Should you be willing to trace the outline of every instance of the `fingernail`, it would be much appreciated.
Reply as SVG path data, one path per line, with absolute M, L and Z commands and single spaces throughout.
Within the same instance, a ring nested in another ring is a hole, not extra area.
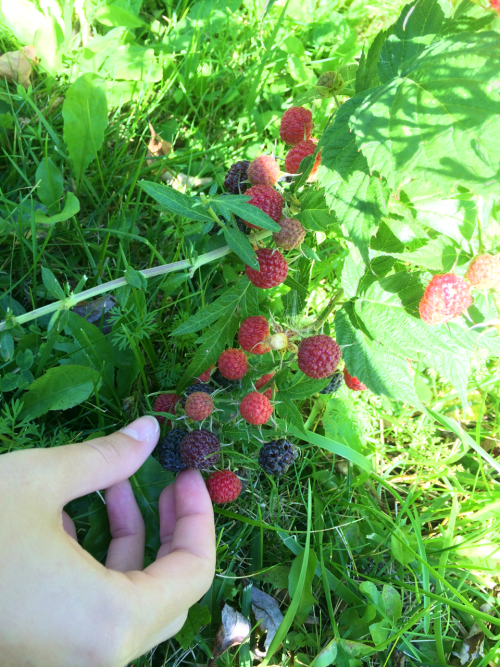
M 119 431 L 138 441 L 150 441 L 158 434 L 160 429 L 159 424 L 156 418 L 148 415 L 149 416 L 144 416 L 136 420 Z

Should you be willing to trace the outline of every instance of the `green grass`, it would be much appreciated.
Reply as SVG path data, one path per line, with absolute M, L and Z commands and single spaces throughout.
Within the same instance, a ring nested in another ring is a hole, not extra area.
M 255 442 L 226 443 L 224 460 L 248 472 L 247 488 L 236 505 L 217 510 L 217 578 L 204 600 L 212 619 L 183 650 L 174 638 L 133 664 L 151 666 L 207 663 L 224 600 L 250 618 L 250 590 L 253 584 L 277 597 L 286 618 L 270 664 L 307 666 L 333 638 L 373 645 L 370 625 L 381 623 L 391 634 L 367 660 L 373 665 L 397 665 L 403 651 L 408 665 L 450 665 L 474 619 L 486 636 L 484 654 L 474 661 L 475 667 L 499 664 L 499 617 L 478 611 L 485 602 L 496 608 L 500 550 L 500 492 L 497 469 L 480 454 L 487 448 L 495 460 L 500 452 L 499 360 L 485 362 L 478 354 L 465 417 L 454 389 L 431 371 L 424 374 L 421 389 L 433 411 L 459 420 L 476 446 L 412 408 L 368 393 L 354 394 L 344 387 L 333 397 L 314 397 L 296 403 L 311 432 L 345 444 L 372 461 L 371 474 L 315 444 L 300 442 L 300 458 L 288 476 L 276 481 L 259 472 Z M 201 232 L 202 224 L 160 211 L 138 185 L 140 179 L 159 180 L 163 169 L 187 181 L 187 193 L 207 193 L 214 182 L 220 186 L 231 162 L 275 149 L 280 114 L 322 74 L 358 56 L 361 46 L 394 20 L 404 2 L 303 2 L 275 3 L 267 14 L 261 2 L 234 3 L 234 11 L 216 10 L 206 2 L 197 21 L 188 12 L 193 3 L 146 2 L 140 15 L 147 25 L 135 31 L 137 42 L 153 49 L 163 70 L 161 82 L 140 82 L 136 99 L 111 109 L 103 149 L 78 184 L 74 181 L 63 139 L 62 97 L 81 69 L 85 40 L 109 30 L 95 21 L 62 51 L 62 67 L 56 77 L 37 72 L 27 93 L 3 82 L 0 91 L 0 113 L 13 115 L 13 128 L 1 128 L 0 188 L 1 242 L 0 303 L 5 311 L 12 296 L 27 312 L 53 302 L 41 278 L 41 267 L 49 268 L 60 281 L 74 288 L 85 275 L 88 289 L 122 277 L 127 264 L 137 270 L 198 257 L 217 246 Z M 151 409 L 156 393 L 174 388 L 192 355 L 197 334 L 169 338 L 171 331 L 235 283 L 242 264 L 221 258 L 177 279 L 175 274 L 149 279 L 147 291 L 133 290 L 130 297 L 120 291 L 104 336 L 119 363 L 118 380 L 65 413 L 48 413 L 34 421 L 19 419 L 23 390 L 4 391 L 0 424 L 1 450 L 56 446 L 110 432 Z M 68 329 L 47 331 L 50 315 L 26 323 L 15 353 L 31 348 L 36 358 L 30 369 L 35 378 L 66 361 L 100 368 L 95 340 L 78 350 Z M 62 172 L 66 189 L 79 197 L 81 213 L 47 228 L 35 224 L 37 166 L 48 155 Z M 307 315 L 314 320 L 339 288 L 339 261 L 347 252 L 346 245 L 327 237 L 318 248 L 319 260 L 314 263 Z M 71 504 L 80 539 L 97 557 L 105 554 L 99 541 L 106 522 L 96 494 Z M 300 327 L 306 315 L 284 312 L 279 298 L 285 288 L 261 297 L 260 307 L 284 324 Z M 174 145 L 170 155 L 147 164 L 148 119 L 160 135 Z M 369 597 L 367 581 L 400 597 L 402 614 L 392 616 Z M 220 657 L 218 665 L 253 665 L 247 644 Z M 293 562 L 303 550 L 316 575 L 312 578 L 296 564 L 292 573 L 294 595 L 288 594 L 288 575 Z M 323 128 L 336 103 L 331 99 L 316 101 L 315 122 Z M 334 664 L 355 667 L 360 659 L 343 644 Z M 18 44 L 5 28 L 1 47 L 12 51 Z M 3 358 L 2 373 L 18 372 L 18 361 Z M 277 144 L 277 156 L 284 157 L 284 146 Z M 330 21 L 326 39 L 320 27 Z

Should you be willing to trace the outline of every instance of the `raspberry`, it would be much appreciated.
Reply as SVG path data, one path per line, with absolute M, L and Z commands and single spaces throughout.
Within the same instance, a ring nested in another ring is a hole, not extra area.
M 278 192 L 268 185 L 253 185 L 245 194 L 251 197 L 250 201 L 248 203 L 260 209 L 264 212 L 276 222 L 280 220 L 282 214 L 283 202 L 283 198 Z M 256 229 L 262 229 L 246 221 L 243 222 L 251 228 Z
M 298 248 L 305 238 L 306 232 L 302 224 L 298 220 L 291 218 L 286 218 L 282 217 L 278 223 L 282 231 L 273 233 L 273 239 L 278 247 L 288 250 Z
M 242 488 L 241 482 L 235 473 L 229 470 L 223 470 L 211 473 L 206 481 L 207 488 L 212 501 L 217 504 L 221 504 L 231 502 L 237 499 L 241 492 Z
M 282 117 L 280 125 L 280 138 L 287 144 L 294 145 L 305 140 L 310 139 L 313 127 L 312 112 L 302 107 L 291 107 L 285 111 Z
M 246 395 L 242 400 L 240 406 L 240 415 L 249 423 L 255 425 L 261 425 L 267 423 L 273 411 L 273 408 L 268 398 L 257 391 L 255 391 Z
M 269 345 L 262 343 L 270 335 L 269 325 L 264 316 L 253 316 L 247 318 L 241 323 L 238 334 L 238 342 L 242 349 L 253 354 L 262 355 L 270 350 Z
M 272 335 L 269 340 L 269 344 L 272 350 L 282 350 L 287 348 L 289 344 L 288 338 L 285 333 L 278 333 Z
M 172 472 L 179 472 L 187 468 L 186 464 L 181 460 L 179 449 L 180 443 L 185 436 L 187 432 L 182 429 L 174 428 L 160 441 L 157 447 L 159 461 L 162 467 Z
M 195 392 L 190 394 L 185 403 L 185 412 L 188 417 L 196 421 L 201 421 L 209 416 L 213 411 L 214 405 L 211 396 L 204 392 Z
M 218 369 L 212 374 L 211 380 L 220 386 L 225 388 L 230 387 L 235 387 L 239 384 L 239 380 L 230 380 L 226 378 L 222 375 Z
M 299 169 L 301 161 L 306 157 L 313 154 L 316 148 L 316 140 L 308 139 L 307 141 L 303 141 L 291 148 L 285 158 L 285 171 L 291 174 L 296 174 Z M 314 180 L 317 171 L 321 162 L 321 153 L 320 151 L 316 157 L 314 165 L 307 179 L 309 181 Z
M 309 377 L 319 379 L 328 377 L 332 375 L 338 366 L 341 356 L 341 350 L 338 344 L 331 337 L 324 335 L 316 335 L 303 339 L 298 348 L 298 365 L 300 370 Z
M 246 274 L 250 281 L 256 286 L 265 289 L 269 289 L 277 286 L 281 284 L 285 281 L 288 274 L 288 265 L 286 261 L 279 251 L 265 248 L 257 250 L 256 254 L 260 270 L 258 271 L 246 265 Z
M 236 194 L 244 193 L 248 189 L 249 185 L 247 182 L 247 172 L 250 161 L 239 161 L 232 165 L 226 175 L 224 182 L 224 186 L 229 193 Z
M 222 376 L 230 380 L 239 380 L 245 375 L 248 369 L 248 361 L 246 356 L 242 350 L 232 348 L 224 351 L 220 356 L 218 362 L 218 367 Z
M 274 441 L 268 442 L 264 444 L 259 453 L 258 463 L 267 474 L 275 476 L 280 476 L 284 474 L 293 463 L 297 456 L 297 450 L 292 443 L 284 439 L 280 439 Z
M 263 155 L 254 159 L 250 164 L 248 168 L 248 179 L 252 185 L 262 185 L 273 186 L 278 180 L 280 169 L 274 157 L 267 155 Z
M 255 383 L 255 387 L 258 391 L 262 387 L 276 374 L 273 370 L 272 372 L 264 375 L 259 379 Z M 272 395 L 272 388 L 270 387 L 264 391 L 263 394 L 265 396 L 271 401 Z
M 204 383 L 209 382 L 211 376 L 211 372 L 215 366 L 213 363 L 212 365 L 197 378 L 200 382 Z
M 182 440 L 179 448 L 182 461 L 190 468 L 207 469 L 217 464 L 220 458 L 220 441 L 216 435 L 206 430 L 202 429 L 188 433 Z
M 193 393 L 198 392 L 204 392 L 208 394 L 208 395 L 212 394 L 214 390 L 210 387 L 205 384 L 200 383 L 196 383 L 188 387 L 185 392 L 182 402 L 182 407 L 185 408 L 186 401 L 189 396 Z
M 492 9 L 497 11 L 499 14 L 500 16 L 500 0 L 490 0 L 490 5 Z
M 153 407 L 153 411 L 158 412 L 165 412 L 173 414 L 177 403 L 182 397 L 175 394 L 160 394 L 155 400 Z M 162 416 L 157 416 L 158 421 L 161 425 L 166 422 L 166 417 Z M 169 426 L 171 426 L 171 421 L 169 420 L 167 424 Z
M 488 288 L 500 288 L 500 260 L 495 256 L 484 254 L 475 257 L 470 264 L 465 277 L 473 286 Z M 499 1 L 500 8 L 500 0 Z
M 421 319 L 430 324 L 444 323 L 462 314 L 472 303 L 469 285 L 463 278 L 451 273 L 435 275 L 431 280 L 427 286 L 422 299 L 419 305 L 419 311 Z
M 339 389 L 342 384 L 343 380 L 343 376 L 341 372 L 337 370 L 333 375 L 328 385 L 322 389 L 319 393 L 322 394 L 333 394 Z
M 354 391 L 364 391 L 368 387 L 358 380 L 355 376 L 351 376 L 345 366 L 343 370 L 343 375 L 346 386 L 350 389 Z

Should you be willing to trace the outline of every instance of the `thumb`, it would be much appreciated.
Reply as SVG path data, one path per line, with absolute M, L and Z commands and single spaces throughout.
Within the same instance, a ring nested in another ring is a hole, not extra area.
M 40 451 L 44 456 L 37 473 L 45 477 L 45 489 L 50 488 L 54 495 L 58 504 L 67 502 L 97 490 L 105 489 L 133 475 L 152 452 L 157 443 L 160 431 L 159 425 L 155 417 L 145 416 L 138 419 L 119 431 L 105 437 L 98 438 L 81 443 Z M 50 483 L 47 483 L 47 476 L 50 476 Z

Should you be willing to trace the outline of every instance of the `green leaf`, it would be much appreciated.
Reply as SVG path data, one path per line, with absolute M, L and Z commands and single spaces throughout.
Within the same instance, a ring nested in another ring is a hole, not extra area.
M 400 75 L 406 63 L 421 54 L 440 32 L 445 18 L 439 0 L 421 0 L 416 4 L 412 2 L 403 8 L 391 34 L 385 42 L 381 50 L 378 68 L 378 73 L 382 83 L 387 83 Z
M 214 222 L 208 213 L 200 206 L 195 207 L 195 203 L 193 199 L 169 186 L 142 180 L 139 184 L 141 188 L 167 210 L 174 214 L 179 215 L 191 220 L 207 222 Z
M 225 318 L 232 313 L 239 305 L 251 284 L 247 277 L 242 277 L 238 283 L 225 292 L 215 301 L 204 308 L 198 311 L 185 322 L 180 325 L 173 331 L 171 335 L 177 336 L 195 332 L 210 325 L 221 318 Z
M 80 181 L 85 170 L 92 160 L 96 158 L 104 140 L 104 133 L 108 123 L 106 89 L 104 80 L 94 73 L 82 74 L 69 88 L 62 109 L 62 113 L 64 121 L 64 138 L 73 166 L 76 180 Z
M 396 530 L 391 534 L 391 553 L 396 560 L 404 566 L 406 566 L 415 559 L 413 552 L 418 552 L 418 548 L 417 539 L 415 533 L 410 533 L 408 529 L 403 527 Z
M 225 207 L 236 215 L 240 217 L 245 221 L 250 223 L 262 229 L 279 232 L 282 228 L 265 213 L 257 207 L 245 202 L 250 201 L 251 197 L 238 195 L 227 195 L 220 202 L 220 206 Z M 215 200 L 214 204 L 219 205 L 219 200 Z
M 337 640 L 335 639 L 328 643 L 314 659 L 312 663 L 311 662 L 311 667 L 328 667 L 334 663 L 337 655 Z
M 305 436 L 306 432 L 304 426 L 302 417 L 296 405 L 291 400 L 286 397 L 282 397 L 280 393 L 277 409 L 279 414 L 287 423 L 300 430 Z
M 360 279 L 362 278 L 365 272 L 365 267 L 363 260 L 359 251 L 354 244 L 347 242 L 349 253 L 344 262 L 341 277 L 341 285 L 347 297 L 352 297 L 356 296 Z
M 301 206 L 301 210 L 300 219 L 303 225 L 307 229 L 317 231 L 323 231 L 336 222 L 335 216 L 330 210 L 326 203 L 324 189 L 307 188 L 301 194 L 299 198 Z
M 258 579 L 269 584 L 274 588 L 282 590 L 283 589 L 287 589 L 289 580 L 290 567 L 282 565 L 278 565 L 265 572 L 258 575 Z
M 21 371 L 25 371 L 29 369 L 33 364 L 34 356 L 32 351 L 28 347 L 28 349 L 19 352 L 16 356 L 16 361 Z
M 380 610 L 385 611 L 385 605 L 384 607 L 382 596 L 373 582 L 367 581 L 363 581 L 359 586 L 359 590 L 374 604 L 376 608 Z
M 356 76 L 355 93 L 357 94 L 371 88 L 378 86 L 380 82 L 377 70 L 378 65 L 382 48 L 387 38 L 392 33 L 393 25 L 387 29 L 382 31 L 377 34 L 366 55 L 364 51 L 361 55 L 358 68 L 356 72 Z
M 358 408 L 346 399 L 332 396 L 328 401 L 322 420 L 326 437 L 332 440 L 343 444 L 360 452 L 364 449 L 360 437 L 362 431 L 362 427 L 359 421 Z
M 384 584 L 382 591 L 382 598 L 387 616 L 395 623 L 401 618 L 402 612 L 402 604 L 400 595 L 396 588 L 388 584 Z
M 47 268 L 42 266 L 41 270 L 43 283 L 47 291 L 54 299 L 61 300 L 65 299 L 65 294 L 63 289 L 60 285 L 53 273 Z
M 54 163 L 50 158 L 43 158 L 40 162 L 36 171 L 35 177 L 37 182 L 37 193 L 40 200 L 49 208 L 54 204 L 58 202 L 62 196 L 63 190 L 63 181 L 61 173 Z
M 100 562 L 104 562 L 109 546 L 111 540 L 111 536 L 108 516 L 106 506 L 100 498 L 91 503 L 88 510 L 88 519 L 90 527 L 83 541 L 83 548 Z
M 317 557 L 314 551 L 310 550 L 307 564 L 307 568 L 302 590 L 300 601 L 296 614 L 296 622 L 300 624 L 304 622 L 311 612 L 316 600 L 312 593 L 312 586 L 318 561 Z M 305 554 L 302 551 L 294 560 L 291 567 L 289 575 L 289 584 L 288 589 L 291 599 L 295 594 L 297 588 Z
M 175 639 L 179 642 L 183 650 L 188 650 L 196 636 L 202 627 L 210 623 L 211 617 L 209 610 L 207 606 L 201 606 L 198 602 L 189 609 L 187 618 L 181 630 L 175 635 Z
M 247 236 L 240 231 L 229 226 L 225 226 L 223 232 L 227 244 L 233 251 L 244 263 L 257 270 L 259 270 L 259 264 L 252 246 Z
M 60 213 L 48 217 L 38 211 L 35 212 L 35 223 L 54 224 L 66 221 L 77 214 L 80 210 L 80 205 L 79 201 L 73 193 L 68 192 L 63 209 Z
M 144 290 L 147 288 L 147 280 L 144 275 L 132 267 L 128 266 L 125 272 L 125 279 L 128 284 L 133 287 L 137 289 Z
M 280 389 L 279 400 L 283 400 L 287 399 L 290 401 L 296 401 L 305 399 L 310 397 L 317 393 L 329 383 L 330 378 L 320 379 L 318 380 L 312 379 L 302 374 L 300 374 L 298 381 L 288 388 Z
M 396 258 L 408 263 L 423 267 L 433 271 L 440 271 L 447 272 L 451 270 L 457 258 L 457 249 L 451 241 L 442 236 L 434 240 L 431 240 L 417 250 L 410 252 L 404 252 L 400 253 L 396 252 L 386 253 Z
M 1 392 L 8 392 L 20 389 L 24 389 L 28 387 L 34 380 L 33 376 L 30 371 L 25 371 L 21 373 L 6 373 L 1 380 Z
M 146 24 L 134 14 L 126 9 L 116 4 L 112 4 L 108 5 L 100 5 L 94 15 L 98 22 L 106 26 L 124 27 L 131 30 L 140 27 L 144 27 Z
M 49 369 L 43 376 L 33 382 L 28 391 L 22 396 L 23 406 L 20 415 L 20 419 L 39 417 L 51 410 L 65 410 L 81 403 L 89 398 L 95 390 L 99 389 L 102 381 L 98 372 L 91 368 L 77 365 L 65 365 Z
M 341 639 L 338 642 L 337 663 L 338 667 L 353 667 L 363 664 L 359 661 L 356 658 L 365 656 L 371 653 L 375 652 L 376 648 L 365 645 L 359 642 Z
M 3 332 L 0 338 L 0 352 L 4 360 L 8 361 L 12 359 L 14 354 L 14 342 L 13 338 L 11 334 L 6 332 Z
M 142 81 L 149 83 L 162 80 L 162 69 L 155 56 L 154 49 L 133 43 L 131 44 L 124 44 L 113 50 L 99 69 L 99 74 L 109 79 L 120 79 L 137 82 Z
M 404 66 L 401 76 L 373 90 L 366 100 L 353 114 L 350 121 L 358 146 L 366 157 L 371 170 L 375 170 L 385 176 L 392 190 L 400 188 L 410 175 L 449 193 L 459 182 L 474 192 L 485 196 L 498 190 L 498 180 L 500 144 L 500 101 L 494 91 L 500 65 L 500 34 L 495 32 L 482 32 L 477 34 L 461 33 L 438 40 Z
M 113 349 L 101 331 L 93 324 L 73 312 L 69 312 L 67 327 L 66 332 L 71 334 L 77 344 L 77 349 L 71 356 L 77 360 L 80 354 L 87 362 L 87 363 L 100 373 L 107 384 L 113 386 L 114 382 L 114 370 L 115 360 Z M 125 353 L 121 353 L 120 357 L 125 358 Z
M 134 475 L 131 476 L 130 480 L 138 506 L 144 519 L 146 530 L 146 546 L 151 552 L 145 556 L 154 560 L 160 546 L 159 531 L 159 521 L 158 502 L 161 491 L 175 479 L 172 473 L 164 470 L 157 460 L 150 456 Z
M 389 634 L 390 629 L 390 625 L 387 620 L 384 620 L 374 623 L 369 626 L 370 633 L 374 642 L 376 645 L 380 644 L 386 640 Z

